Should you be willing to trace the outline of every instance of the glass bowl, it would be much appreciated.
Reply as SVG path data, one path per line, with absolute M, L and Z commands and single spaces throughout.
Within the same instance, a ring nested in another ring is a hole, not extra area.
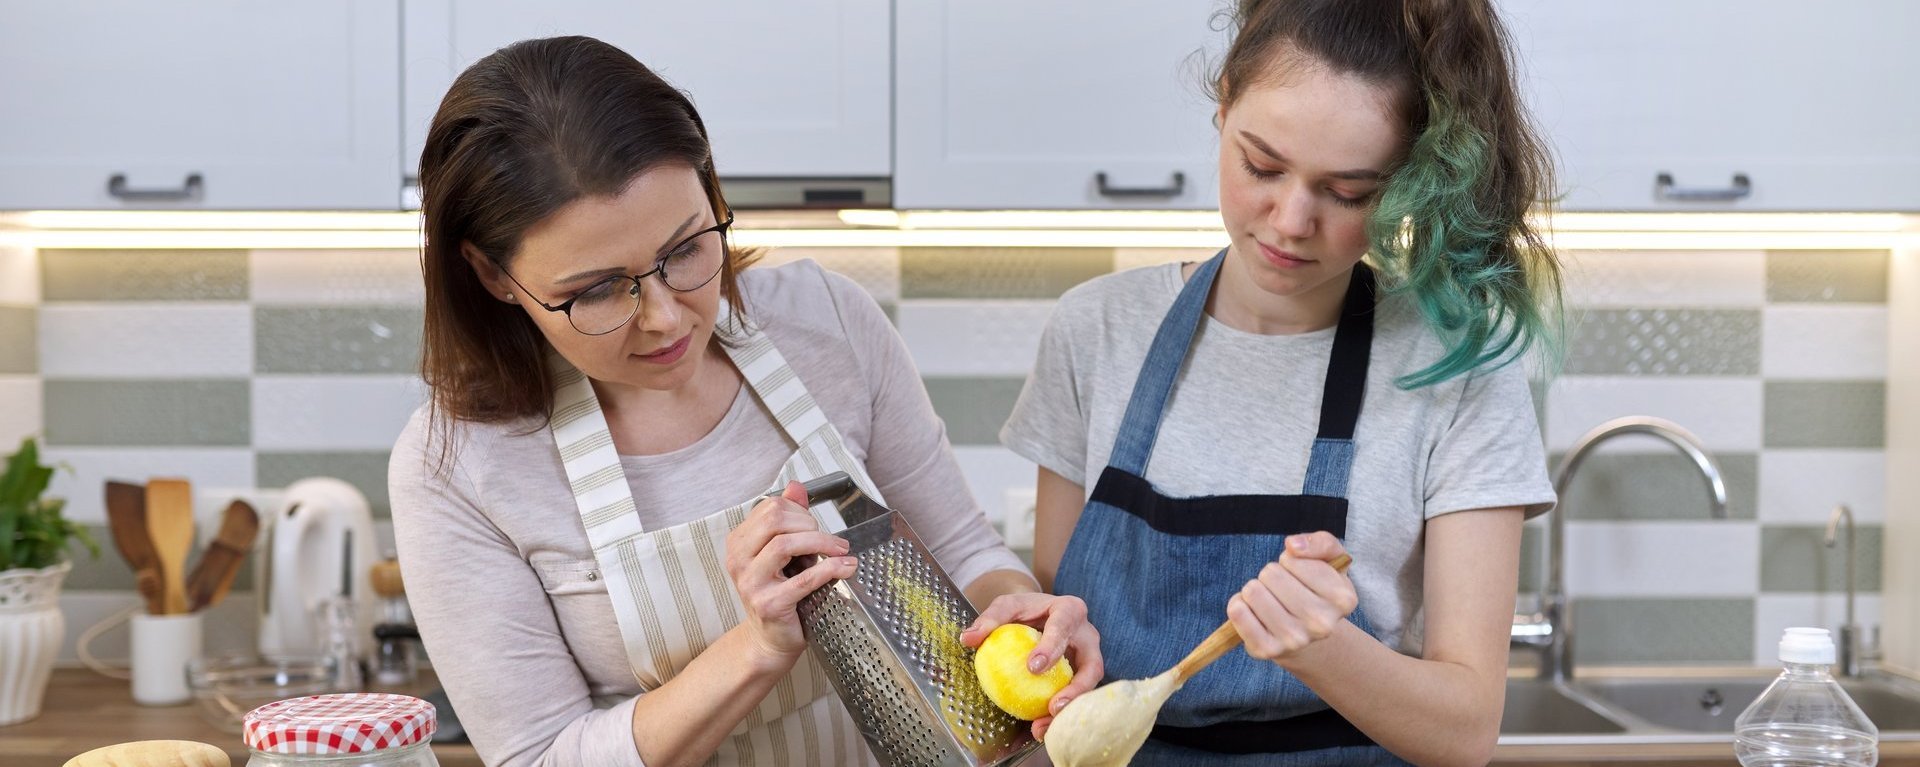
M 242 656 L 195 659 L 188 665 L 187 676 L 197 707 L 203 718 L 223 731 L 236 734 L 242 731 L 243 717 L 254 708 L 283 699 L 334 692 L 334 670 L 331 660 L 321 656 L 272 659 Z

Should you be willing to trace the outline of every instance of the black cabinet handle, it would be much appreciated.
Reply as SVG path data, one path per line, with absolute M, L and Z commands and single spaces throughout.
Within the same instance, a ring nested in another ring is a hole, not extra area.
M 1661 201 L 1684 202 L 1722 202 L 1739 200 L 1750 196 L 1752 192 L 1752 185 L 1748 176 L 1743 173 L 1734 173 L 1731 186 L 1723 188 L 1679 188 L 1675 186 L 1672 174 L 1662 171 L 1656 178 L 1655 197 Z
M 1095 178 L 1099 194 L 1108 197 L 1175 197 L 1184 193 L 1185 177 L 1183 172 L 1175 171 L 1171 177 L 1171 185 L 1163 187 L 1124 187 L 1114 186 L 1109 183 L 1107 172 L 1097 172 Z
M 202 175 L 196 172 L 188 175 L 179 189 L 139 189 L 129 188 L 125 173 L 116 173 L 110 177 L 107 187 L 108 193 L 115 198 L 130 201 L 173 201 L 188 200 L 200 196 L 204 188 L 204 181 Z

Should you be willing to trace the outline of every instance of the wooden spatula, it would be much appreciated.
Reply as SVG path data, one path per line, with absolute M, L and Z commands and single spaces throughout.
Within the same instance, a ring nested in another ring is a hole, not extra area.
M 226 595 L 246 556 L 256 539 L 259 527 L 258 517 L 252 507 L 243 501 L 234 500 L 225 511 L 216 537 L 202 554 L 186 583 L 189 611 L 197 611 L 215 606 Z
M 184 586 L 184 568 L 193 540 L 193 521 L 191 487 L 186 479 L 150 479 L 147 485 L 147 527 L 158 563 L 163 596 L 162 614 L 177 614 L 187 612 L 187 601 Z
M 158 614 L 163 608 L 163 589 L 158 562 L 147 528 L 146 515 L 146 490 L 143 485 L 109 480 L 106 484 L 105 498 L 110 530 L 115 545 L 135 575 L 136 588 L 143 598 L 149 614 Z

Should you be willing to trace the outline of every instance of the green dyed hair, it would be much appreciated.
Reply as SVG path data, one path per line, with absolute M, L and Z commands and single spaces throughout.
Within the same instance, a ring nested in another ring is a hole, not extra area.
M 1240 0 L 1231 20 L 1235 37 L 1211 85 L 1223 108 L 1252 86 L 1281 77 L 1301 56 L 1334 72 L 1382 84 L 1399 96 L 1392 107 L 1406 124 L 1406 151 L 1379 192 L 1369 224 L 1370 253 L 1389 292 L 1411 296 L 1427 322 L 1447 345 L 1440 359 L 1396 382 L 1413 389 L 1443 382 L 1485 366 L 1509 364 L 1537 347 L 1551 369 L 1564 352 L 1559 261 L 1527 217 L 1534 205 L 1548 203 L 1553 177 L 1549 152 L 1531 127 L 1514 81 L 1506 33 L 1489 0 Z
M 1367 226 L 1372 254 L 1386 276 L 1389 292 L 1410 294 L 1426 322 L 1446 340 L 1449 348 L 1437 362 L 1397 380 L 1402 387 L 1415 388 L 1439 383 L 1484 366 L 1507 364 L 1538 344 L 1549 367 L 1556 367 L 1563 353 L 1564 321 L 1560 309 L 1560 271 L 1555 254 L 1524 219 L 1525 211 L 1504 210 L 1487 204 L 1483 191 L 1491 185 L 1486 177 L 1496 172 L 1491 139 L 1438 96 L 1430 96 L 1427 123 L 1412 143 L 1404 160 L 1383 186 Z

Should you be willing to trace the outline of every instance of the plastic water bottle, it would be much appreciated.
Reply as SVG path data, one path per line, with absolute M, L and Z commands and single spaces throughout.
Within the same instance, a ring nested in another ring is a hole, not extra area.
M 1778 650 L 1785 671 L 1735 720 L 1735 753 L 1741 767 L 1872 767 L 1877 764 L 1877 729 L 1830 674 L 1836 655 L 1833 640 L 1825 628 L 1788 628 Z

